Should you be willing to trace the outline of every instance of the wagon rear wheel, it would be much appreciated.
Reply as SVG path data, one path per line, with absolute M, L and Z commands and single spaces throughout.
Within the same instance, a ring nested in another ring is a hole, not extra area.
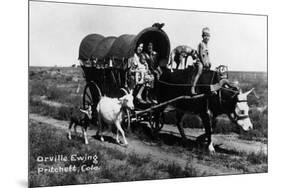
M 83 100 L 83 107 L 84 109 L 88 107 L 90 105 L 93 107 L 91 108 L 95 108 L 97 104 L 98 103 L 101 96 L 101 92 L 99 88 L 96 83 L 92 82 L 91 83 L 87 83 L 87 84 L 84 89 Z

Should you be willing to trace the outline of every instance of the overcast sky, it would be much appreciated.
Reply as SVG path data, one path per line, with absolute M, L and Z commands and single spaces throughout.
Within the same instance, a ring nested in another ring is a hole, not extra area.
M 119 36 L 123 34 L 137 34 L 143 29 L 150 26 L 156 22 L 162 22 L 166 24 L 163 29 L 169 37 L 172 49 L 178 45 L 184 44 L 196 48 L 201 39 L 201 32 L 203 27 L 208 26 L 211 31 L 211 37 L 209 46 L 210 50 L 210 56 L 213 67 L 223 64 L 229 66 L 229 70 L 244 71 L 267 71 L 267 20 L 265 16 L 261 16 L 230 14 L 209 13 L 205 12 L 183 11 L 118 7 L 103 6 L 79 4 L 70 4 L 39 2 L 34 2 L 30 1 L 30 66 L 69 66 L 77 62 L 79 45 L 82 39 L 87 35 L 91 33 L 97 33 L 106 36 Z

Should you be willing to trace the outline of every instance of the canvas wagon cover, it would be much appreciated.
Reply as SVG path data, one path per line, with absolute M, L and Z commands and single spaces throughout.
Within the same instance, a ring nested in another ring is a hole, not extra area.
M 83 61 L 87 61 L 86 60 L 90 59 L 91 55 L 98 45 L 100 41 L 104 39 L 104 36 L 103 36 L 99 34 L 89 34 L 81 41 L 79 49 L 79 58 L 77 58 Z
M 95 49 L 92 53 L 91 56 L 99 59 L 102 59 L 106 57 L 108 53 L 116 39 L 116 37 L 112 37 L 114 36 L 110 37 L 107 37 L 100 41 Z
M 170 43 L 169 39 L 167 35 L 163 30 L 156 27 L 148 27 L 140 32 L 138 35 L 125 34 L 118 37 L 104 37 L 98 34 L 93 34 L 89 35 L 83 39 L 80 45 L 79 54 L 79 59 L 83 61 L 92 58 L 96 58 L 100 60 L 110 58 L 118 60 L 126 59 L 133 56 L 136 46 L 140 43 L 144 43 L 145 48 L 147 46 L 148 42 L 152 42 L 154 45 L 154 49 L 158 52 L 159 56 L 159 60 L 164 59 L 168 59 L 170 51 Z

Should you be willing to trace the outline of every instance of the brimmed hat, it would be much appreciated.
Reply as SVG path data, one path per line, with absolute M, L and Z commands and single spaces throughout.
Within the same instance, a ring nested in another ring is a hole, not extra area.
M 210 35 L 210 29 L 208 27 L 204 27 L 202 30 L 202 35 Z

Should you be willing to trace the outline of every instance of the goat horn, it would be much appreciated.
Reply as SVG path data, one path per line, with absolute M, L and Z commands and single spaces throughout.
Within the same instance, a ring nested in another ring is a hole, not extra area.
M 86 113 L 86 110 L 81 109 L 79 110 L 83 113 Z
M 129 94 L 128 93 L 128 91 L 126 89 L 122 88 L 120 90 L 124 91 L 125 95 Z
M 247 95 L 246 96 L 250 94 L 254 89 L 253 87 L 252 89 L 251 89 L 243 94 Z

